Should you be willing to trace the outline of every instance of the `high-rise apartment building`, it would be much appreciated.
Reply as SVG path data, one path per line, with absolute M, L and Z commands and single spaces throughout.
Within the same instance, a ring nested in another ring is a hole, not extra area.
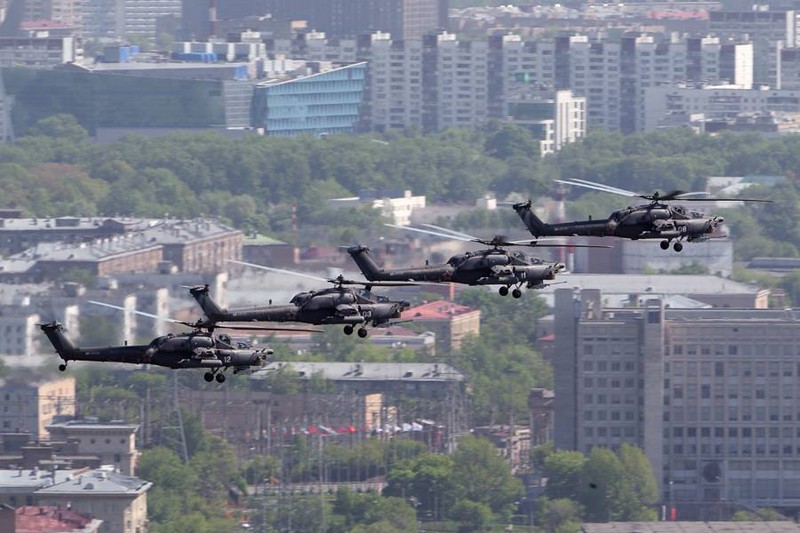
M 753 44 L 754 56 L 754 83 L 764 84 L 774 88 L 780 88 L 780 53 L 783 48 L 793 48 L 798 46 L 800 33 L 800 12 L 789 9 L 773 9 L 769 6 L 755 4 L 746 9 L 735 7 L 727 9 L 709 11 L 708 29 L 711 34 L 724 38 L 742 39 L 745 35 Z
M 276 20 L 306 20 L 310 28 L 338 38 L 346 37 L 353 38 L 362 33 L 374 31 L 390 32 L 401 40 L 421 39 L 424 35 L 447 28 L 448 16 L 448 0 L 179 0 L 182 4 L 184 31 L 187 38 L 192 34 L 203 35 L 213 27 L 215 20 L 226 20 L 269 15 Z
M 555 438 L 557 448 L 588 452 L 594 445 L 615 448 L 624 442 L 642 447 L 651 462 L 665 497 L 679 505 L 683 502 L 732 503 L 761 506 L 790 507 L 800 503 L 800 393 L 798 386 L 800 343 L 798 320 L 793 311 L 762 309 L 687 309 L 667 308 L 656 294 L 636 308 L 606 308 L 600 290 L 584 290 L 576 294 L 570 289 L 558 289 L 555 294 Z
M 644 129 L 645 89 L 684 83 L 732 83 L 749 88 L 752 82 L 752 43 L 724 43 L 713 37 L 659 40 L 650 35 L 628 34 L 616 39 L 591 39 L 585 35 L 563 35 L 537 42 L 525 42 L 513 35 L 493 36 L 484 41 L 465 42 L 446 32 L 426 36 L 422 41 L 394 39 L 386 33 L 374 33 L 353 39 L 328 39 L 318 31 L 289 39 L 273 39 L 266 44 L 268 51 L 311 60 L 368 61 L 367 88 L 362 123 L 365 129 L 382 129 L 411 126 L 434 131 L 456 126 L 476 126 L 491 118 L 504 119 L 510 115 L 510 106 L 521 93 L 537 90 L 570 90 L 573 96 L 585 99 L 585 126 L 629 133 Z M 555 139 L 568 139 L 572 134 L 555 131 Z M 555 129 L 568 125 L 555 123 Z
M 25 21 L 48 20 L 57 21 L 67 26 L 76 27 L 81 23 L 80 0 L 27 0 L 24 2 L 23 15 Z
M 157 22 L 162 17 L 181 17 L 181 0 L 84 0 L 80 6 L 80 22 L 84 36 L 93 37 L 102 37 L 122 40 L 135 36 L 153 39 L 157 38 Z

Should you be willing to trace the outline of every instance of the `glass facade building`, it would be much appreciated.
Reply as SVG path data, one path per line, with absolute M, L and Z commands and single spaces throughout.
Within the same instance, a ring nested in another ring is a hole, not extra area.
M 323 72 L 284 81 L 272 81 L 261 83 L 256 87 L 253 99 L 253 109 L 254 127 L 263 128 L 265 136 L 291 136 L 303 134 L 319 135 L 324 134 L 351 133 L 355 132 L 359 119 L 365 80 L 366 63 L 357 63 Z
M 170 73 L 137 76 L 66 69 L 50 70 L 8 68 L 2 70 L 6 92 L 14 97 L 11 116 L 15 131 L 22 134 L 36 121 L 58 113 L 73 114 L 80 124 L 93 136 L 99 128 L 244 128 L 252 126 L 250 113 L 254 82 L 246 80 L 226 79 L 181 79 Z

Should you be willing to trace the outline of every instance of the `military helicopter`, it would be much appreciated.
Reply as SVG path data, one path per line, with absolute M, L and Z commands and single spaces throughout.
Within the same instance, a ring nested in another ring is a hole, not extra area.
M 357 335 L 363 339 L 368 336 L 367 326 L 371 324 L 373 327 L 386 326 L 394 319 L 400 318 L 402 311 L 411 305 L 406 301 L 394 301 L 382 296 L 371 296 L 370 287 L 378 285 L 389 286 L 410 285 L 402 282 L 388 283 L 352 281 L 340 276 L 333 279 L 327 279 L 235 260 L 228 260 L 229 262 L 269 271 L 287 273 L 334 284 L 333 288 L 297 293 L 287 305 L 272 305 L 247 308 L 227 309 L 220 307 L 209 294 L 208 284 L 190 288 L 190 293 L 199 304 L 207 318 L 207 323 L 214 324 L 221 322 L 301 322 L 315 325 L 344 324 L 344 334 L 351 335 L 358 326 Z M 366 289 L 358 290 L 350 285 L 361 285 Z
M 625 208 L 614 212 L 605 220 L 590 220 L 551 224 L 542 221 L 533 212 L 530 201 L 513 204 L 513 207 L 534 237 L 549 236 L 613 236 L 635 240 L 642 239 L 662 239 L 660 246 L 662 250 L 667 250 L 674 239 L 673 248 L 678 253 L 684 248 L 681 241 L 696 242 L 708 240 L 724 221 L 722 216 L 705 214 L 688 209 L 681 205 L 671 205 L 666 202 L 675 201 L 688 202 L 695 201 L 770 202 L 770 200 L 731 198 L 696 197 L 705 193 L 673 191 L 662 195 L 658 192 L 648 195 L 641 194 L 615 187 L 575 178 L 571 180 L 556 180 L 557 182 L 630 197 L 638 197 L 650 201 L 650 203 Z
M 234 341 L 226 334 L 214 335 L 210 332 L 195 330 L 189 333 L 175 334 L 167 334 L 156 338 L 148 344 L 82 348 L 75 346 L 65 334 L 63 326 L 56 321 L 38 324 L 63 361 L 58 367 L 61 372 L 66 371 L 68 361 L 93 361 L 156 365 L 174 369 L 189 368 L 205 368 L 209 369 L 204 375 L 205 381 L 223 383 L 226 378 L 224 371 L 232 367 L 236 373 L 263 366 L 274 350 L 267 348 L 254 348 L 249 342 Z
M 547 286 L 546 281 L 554 280 L 556 275 L 566 267 L 563 263 L 546 262 L 518 251 L 510 252 L 503 248 L 514 246 L 566 246 L 562 244 L 548 244 L 530 240 L 510 241 L 501 236 L 497 236 L 490 240 L 481 239 L 467 234 L 428 224 L 423 225 L 434 230 L 388 224 L 385 226 L 468 242 L 474 242 L 490 246 L 491 248 L 455 255 L 443 264 L 418 267 L 391 269 L 381 269 L 369 253 L 369 248 L 362 245 L 351 246 L 347 250 L 366 278 L 371 281 L 455 282 L 471 285 L 501 285 L 498 292 L 504 296 L 509 294 L 510 287 L 516 287 L 510 292 L 515 299 L 522 296 L 521 286 L 525 285 L 529 289 L 539 289 Z

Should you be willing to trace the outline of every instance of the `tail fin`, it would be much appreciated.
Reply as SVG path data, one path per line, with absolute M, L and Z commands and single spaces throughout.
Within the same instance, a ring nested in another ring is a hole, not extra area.
M 531 202 L 530 200 L 526 202 L 517 203 L 512 206 L 523 221 L 530 232 L 535 237 L 539 237 L 548 234 L 549 225 L 545 223 L 537 217 L 531 208 Z
M 211 322 L 218 321 L 225 313 L 225 309 L 221 308 L 212 298 L 209 294 L 209 285 L 204 285 L 196 286 L 189 289 L 190 294 L 192 295 L 200 306 L 203 312 Z
M 61 358 L 66 361 L 74 358 L 74 355 L 80 350 L 65 336 L 63 326 L 57 322 L 39 324 L 40 328 L 45 334 Z
M 369 248 L 362 245 L 356 245 L 348 248 L 347 251 L 359 268 L 367 280 L 374 281 L 381 279 L 383 273 L 372 257 L 369 253 Z

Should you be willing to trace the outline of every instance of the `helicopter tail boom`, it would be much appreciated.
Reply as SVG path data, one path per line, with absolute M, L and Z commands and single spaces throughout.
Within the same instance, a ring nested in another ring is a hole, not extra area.
M 368 281 L 374 281 L 384 279 L 385 272 L 380 268 L 369 253 L 369 249 L 368 247 L 360 245 L 348 247 L 347 251 Z
M 531 201 L 530 201 L 513 204 L 513 208 L 521 218 L 532 235 L 536 237 L 551 235 L 553 234 L 551 225 L 544 222 L 536 216 L 531 207 Z
M 220 307 L 209 294 L 209 289 L 208 285 L 200 285 L 202 286 L 193 287 L 189 290 L 190 294 L 194 297 L 197 302 L 210 321 L 215 322 L 219 320 L 226 312 L 226 310 Z
M 51 322 L 49 323 L 40 324 L 40 328 L 45 334 L 55 349 L 58 354 L 64 361 L 75 360 L 77 355 L 80 351 L 64 333 L 64 328 L 59 322 Z

